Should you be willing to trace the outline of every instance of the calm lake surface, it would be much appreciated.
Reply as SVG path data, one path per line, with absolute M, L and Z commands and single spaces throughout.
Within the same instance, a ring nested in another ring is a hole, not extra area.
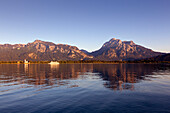
M 170 112 L 170 64 L 61 64 L 57 65 L 41 64 L 0 64 L 0 113 L 13 113 L 17 112 L 22 113 L 35 113 L 39 112 L 43 113 L 50 112 L 64 112 L 68 113 L 71 112 L 78 113 L 103 112 L 107 113 L 112 112 L 132 112 L 136 113 L 151 112 Z

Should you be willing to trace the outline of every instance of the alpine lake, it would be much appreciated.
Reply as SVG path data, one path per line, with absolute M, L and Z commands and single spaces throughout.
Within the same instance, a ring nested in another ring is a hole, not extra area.
M 44 64 L 0 64 L 0 113 L 95 113 L 114 113 L 112 112 L 120 113 L 142 113 L 146 112 L 151 113 L 170 113 L 170 64 L 125 64 L 60 64 L 56 65 Z

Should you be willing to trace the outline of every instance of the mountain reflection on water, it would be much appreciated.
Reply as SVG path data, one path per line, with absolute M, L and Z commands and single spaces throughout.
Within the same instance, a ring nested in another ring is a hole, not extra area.
M 0 67 L 0 81 L 1 87 L 19 85 L 24 85 L 20 88 L 25 87 L 38 87 L 38 88 L 43 90 L 43 88 L 46 89 L 56 87 L 65 86 L 69 88 L 75 87 L 79 87 L 79 83 L 74 81 L 75 80 L 79 80 L 88 79 L 86 80 L 95 79 L 100 79 L 103 81 L 103 85 L 107 88 L 115 90 L 126 90 L 124 89 L 134 90 L 134 84 L 139 82 L 143 80 L 149 80 L 154 76 L 149 76 L 152 75 L 157 74 L 161 74 L 161 70 L 169 70 L 169 65 L 165 66 L 161 66 L 165 64 L 109 64 L 61 64 L 57 65 L 41 64 L 1 64 Z M 7 91 L 11 90 L 4 89 L 6 90 L 1 90 L 1 92 Z

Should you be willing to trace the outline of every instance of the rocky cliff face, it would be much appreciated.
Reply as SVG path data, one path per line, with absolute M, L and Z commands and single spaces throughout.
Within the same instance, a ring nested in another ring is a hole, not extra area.
M 136 44 L 132 41 L 122 41 L 118 39 L 112 38 L 111 40 L 105 43 L 104 44 L 100 49 L 91 53 L 95 58 L 95 59 L 100 60 L 129 60 L 140 59 L 147 58 L 159 55 L 162 53 L 155 52 L 150 49 L 148 49 L 139 45 Z
M 26 59 L 35 61 L 44 60 L 75 60 L 90 59 L 94 57 L 89 55 L 88 55 L 78 49 L 77 47 L 64 44 L 55 44 L 51 42 L 47 42 L 39 40 L 35 40 L 34 42 L 26 44 L 18 44 L 12 45 L 8 44 L 0 45 L 0 54 L 1 52 L 0 59 L 2 61 L 17 60 L 21 60 Z

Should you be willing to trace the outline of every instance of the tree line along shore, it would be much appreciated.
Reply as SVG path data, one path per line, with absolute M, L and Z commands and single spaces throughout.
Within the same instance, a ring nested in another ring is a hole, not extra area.
M 141 60 L 139 61 L 57 61 L 61 64 L 74 63 L 170 63 L 170 61 L 153 61 L 145 60 Z M 23 64 L 26 62 L 22 61 L 0 61 L 0 64 Z M 50 61 L 29 61 L 29 64 L 46 64 L 50 63 Z

